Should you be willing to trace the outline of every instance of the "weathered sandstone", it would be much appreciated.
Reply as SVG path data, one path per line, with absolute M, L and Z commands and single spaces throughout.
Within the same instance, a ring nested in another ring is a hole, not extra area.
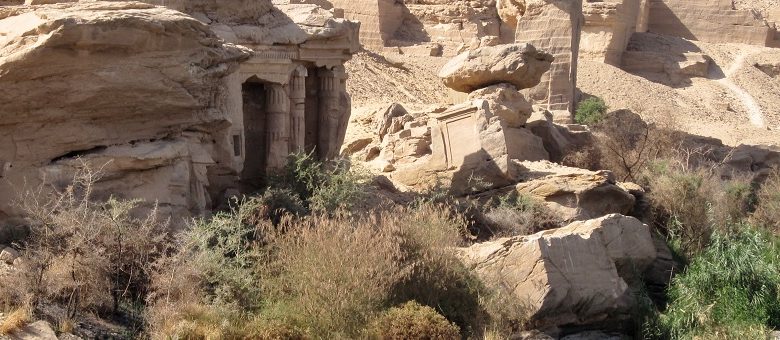
M 540 329 L 562 326 L 586 325 L 612 319 L 627 319 L 634 300 L 628 283 L 637 278 L 635 273 L 641 273 L 651 266 L 656 257 L 656 250 L 648 226 L 634 218 L 615 214 L 592 220 L 576 222 L 562 228 L 544 231 L 534 235 L 511 237 L 474 245 L 461 250 L 461 257 L 468 266 L 474 270 L 487 285 L 504 290 L 517 301 L 529 307 L 532 320 Z
M 509 83 L 520 89 L 530 88 L 539 83 L 542 75 L 549 70 L 553 59 L 549 54 L 537 50 L 534 46 L 527 44 L 508 44 L 492 47 L 483 47 L 463 53 L 452 59 L 441 70 L 439 75 L 444 81 L 445 85 L 457 91 L 466 92 L 471 92 L 482 88 L 501 83 Z
M 776 31 L 765 22 L 748 10 L 734 10 L 731 0 L 649 0 L 649 14 L 648 31 L 655 33 L 676 36 L 694 40 L 717 43 L 741 43 L 765 46 L 772 45 Z
M 582 0 L 527 0 L 525 4 L 525 14 L 518 19 L 515 38 L 517 43 L 528 43 L 553 55 L 554 61 L 549 71 L 543 75 L 540 84 L 523 92 L 536 104 L 543 105 L 547 110 L 573 112 L 577 77 L 577 63 L 580 45 L 580 34 L 584 21 L 582 13 Z
M 544 161 L 538 162 L 525 161 L 520 163 L 521 182 L 516 185 L 515 189 L 518 193 L 529 194 L 541 200 L 564 220 L 582 220 L 594 218 L 613 213 L 627 214 L 631 212 L 635 202 L 634 196 L 619 186 L 611 172 L 607 171 L 592 171 L 567 167 Z

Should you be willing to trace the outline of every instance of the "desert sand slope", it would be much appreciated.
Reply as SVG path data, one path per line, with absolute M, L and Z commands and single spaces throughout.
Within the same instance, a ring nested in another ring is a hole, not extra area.
M 739 44 L 709 44 L 674 38 L 661 38 L 654 41 L 642 41 L 645 45 L 637 48 L 644 50 L 653 50 L 667 52 L 671 54 L 692 52 L 705 54 L 712 59 L 708 76 L 674 84 L 663 78 L 645 74 L 631 74 L 612 66 L 596 62 L 580 61 L 578 86 L 583 93 L 602 97 L 611 108 L 628 108 L 649 119 L 674 124 L 680 129 L 693 134 L 721 139 L 728 145 L 749 144 L 780 144 L 780 77 L 772 74 L 780 63 L 780 50 Z

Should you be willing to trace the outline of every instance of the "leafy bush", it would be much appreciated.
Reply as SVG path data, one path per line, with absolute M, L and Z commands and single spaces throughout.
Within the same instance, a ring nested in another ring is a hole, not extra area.
M 598 97 L 590 97 L 580 102 L 576 110 L 575 120 L 578 124 L 591 125 L 597 124 L 603 120 L 608 108 L 604 100 Z
M 669 291 L 670 303 L 666 312 L 659 320 L 660 329 L 668 336 L 676 339 L 695 338 L 764 338 L 767 329 L 780 327 L 780 244 L 776 238 L 748 226 L 740 226 L 734 234 L 716 233 L 713 237 L 712 244 L 699 256 L 695 258 L 685 272 L 675 277 Z
M 392 308 L 379 317 L 373 322 L 369 332 L 372 338 L 390 340 L 422 339 L 439 340 L 453 340 L 460 339 L 460 335 L 458 327 L 450 322 L 432 308 L 410 301 L 401 306 Z
M 269 179 L 270 186 L 262 197 L 267 197 L 263 201 L 269 204 L 268 212 L 278 222 L 278 217 L 285 212 L 300 214 L 309 210 L 319 212 L 333 213 L 339 210 L 350 211 L 364 196 L 367 177 L 362 171 L 350 167 L 346 161 L 332 161 L 328 163 L 323 163 L 316 160 L 313 153 L 298 153 L 290 156 L 283 172 Z

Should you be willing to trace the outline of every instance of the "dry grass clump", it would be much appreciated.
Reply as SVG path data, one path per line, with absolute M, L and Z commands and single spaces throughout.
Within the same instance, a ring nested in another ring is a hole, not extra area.
M 488 225 L 491 230 L 492 237 L 505 237 L 521 235 L 529 235 L 544 230 L 560 227 L 564 222 L 541 201 L 529 195 L 513 192 L 499 198 L 494 206 L 488 208 L 485 214 L 485 218 L 489 221 Z
M 780 168 L 771 173 L 761 186 L 756 195 L 756 208 L 751 217 L 752 222 L 769 230 L 776 234 L 780 234 Z
M 218 214 L 208 221 L 198 221 L 181 238 L 178 252 L 158 262 L 147 314 L 152 337 L 179 337 L 196 334 L 205 335 L 210 328 L 221 335 L 231 334 L 241 337 L 260 337 L 277 332 L 303 337 L 354 338 L 363 333 L 372 320 L 397 303 L 414 300 L 434 308 L 467 332 L 475 328 L 470 323 L 479 319 L 482 308 L 479 303 L 480 286 L 455 256 L 453 248 L 461 242 L 462 222 L 443 207 L 427 204 L 412 208 L 397 208 L 361 217 L 342 214 L 308 216 L 304 218 L 283 217 L 276 226 L 268 220 L 254 218 L 261 205 L 257 201 L 247 200 L 236 205 L 232 212 Z
M 12 333 L 17 330 L 22 328 L 32 321 L 32 314 L 29 307 L 19 307 L 14 310 L 6 317 L 0 322 L 0 335 L 7 335 Z
M 139 202 L 110 198 L 106 201 L 93 201 L 93 184 L 100 179 L 100 173 L 86 166 L 75 173 L 73 182 L 60 190 L 42 187 L 37 190 L 27 191 L 19 203 L 26 213 L 31 225 L 31 236 L 22 244 L 21 265 L 0 281 L 0 293 L 6 301 L 29 301 L 34 312 L 43 304 L 55 304 L 63 306 L 68 318 L 72 318 L 82 311 L 119 311 L 121 302 L 141 301 L 146 294 L 150 265 L 166 248 L 164 240 L 166 222 L 158 220 L 154 210 L 141 219 L 133 217 Z
M 373 339 L 396 340 L 419 339 L 442 340 L 455 340 L 461 338 L 459 328 L 437 312 L 432 308 L 421 305 L 415 302 L 409 302 L 398 307 L 391 308 L 373 322 L 368 332 Z
M 648 195 L 655 211 L 655 223 L 665 229 L 672 239 L 678 240 L 684 253 L 692 255 L 701 251 L 709 244 L 712 233 L 716 230 L 727 232 L 730 227 L 747 217 L 753 201 L 753 190 L 750 181 L 745 178 L 736 178 L 724 181 L 712 168 L 689 168 L 683 163 L 667 160 L 657 162 L 647 170 L 645 177 L 649 191 Z

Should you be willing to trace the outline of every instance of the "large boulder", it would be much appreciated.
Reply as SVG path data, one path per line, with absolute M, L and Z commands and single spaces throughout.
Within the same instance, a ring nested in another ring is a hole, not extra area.
M 531 195 L 545 202 L 547 206 L 565 220 L 583 220 L 602 216 L 613 213 L 628 214 L 632 211 L 636 200 L 634 196 L 617 183 L 612 173 L 608 171 L 593 171 L 563 166 L 546 161 L 531 162 L 527 161 L 519 163 L 523 169 L 521 181 L 514 188 L 518 193 Z
M 506 44 L 502 45 L 482 47 L 471 51 L 464 52 L 449 61 L 441 70 L 439 75 L 447 86 L 457 91 L 468 93 L 478 89 L 501 83 L 508 83 L 513 85 L 518 89 L 529 88 L 539 84 L 542 75 L 550 69 L 553 58 L 550 54 L 540 51 L 530 44 Z
M 601 323 L 607 320 L 624 320 L 630 317 L 629 312 L 634 302 L 632 292 L 628 283 L 636 279 L 636 274 L 641 273 L 651 266 L 656 257 L 656 249 L 648 226 L 634 218 L 615 214 L 592 220 L 576 222 L 562 228 L 545 231 L 529 236 L 511 237 L 474 245 L 460 250 L 461 258 L 488 286 L 501 290 L 529 308 L 532 322 L 541 329 Z

